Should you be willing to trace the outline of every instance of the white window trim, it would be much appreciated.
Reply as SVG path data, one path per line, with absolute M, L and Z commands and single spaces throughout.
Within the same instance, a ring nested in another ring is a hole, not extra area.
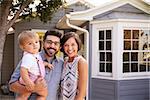
M 123 30 L 126 29 L 137 30 L 135 29 L 142 30 L 148 30 L 146 29 L 150 30 L 150 21 L 148 20 L 146 21 L 148 22 L 144 21 L 131 22 L 129 21 L 128 23 L 124 23 L 122 24 L 123 28 Z M 144 78 L 148 78 L 150 74 L 150 72 L 130 72 L 128 73 L 123 73 L 123 75 L 122 79 L 138 79 L 141 78 L 139 79 Z M 125 52 L 124 51 L 122 48 L 123 51 L 121 52 Z
M 134 79 L 149 78 L 150 72 L 140 72 L 134 73 L 136 72 L 128 73 L 123 73 L 123 67 L 122 63 L 123 63 L 122 55 L 124 50 L 123 50 L 123 30 L 126 29 L 145 29 L 150 29 L 150 20 L 140 20 L 122 19 L 114 19 L 114 20 L 96 21 L 89 22 L 92 24 L 92 34 L 94 34 L 92 38 L 92 57 L 92 78 L 96 78 L 111 79 L 117 80 Z M 98 73 L 99 71 L 99 61 L 98 46 L 98 42 L 97 44 L 98 38 L 98 33 L 99 29 L 109 29 L 107 28 L 112 28 L 112 62 L 112 74 L 108 73 Z M 122 34 L 119 35 L 119 33 L 122 33 Z M 122 42 L 118 42 L 121 41 L 122 41 Z M 115 36 L 114 34 L 115 32 Z M 115 55 L 117 56 L 114 56 Z
M 123 73 L 123 75 L 122 79 L 138 79 L 141 78 L 139 79 L 148 78 L 150 76 L 150 72 L 125 72 L 127 73 Z M 125 24 L 127 25 L 124 25 L 123 30 L 150 30 L 150 24 L 148 25 L 144 25 L 144 23 L 142 27 L 141 28 L 141 23 L 137 23 L 136 24 L 136 25 L 132 23 L 133 26 L 132 26 L 128 24 L 129 25 Z M 141 50 L 136 50 L 138 51 L 134 50 L 133 52 L 141 52 L 139 51 L 144 52 Z M 123 50 L 122 48 L 123 51 L 121 52 L 126 52 L 127 51 L 128 53 L 128 50 Z M 138 26 L 136 27 L 132 27 L 134 26 Z M 131 52 L 130 49 L 129 52 Z M 139 28 L 138 25 L 139 24 Z
M 99 72 L 99 46 L 98 42 L 99 44 L 98 40 L 99 42 L 99 37 L 98 36 L 100 30 L 111 30 L 111 31 L 113 35 L 113 28 L 114 24 L 112 23 L 110 24 L 109 22 L 106 26 L 105 22 L 103 25 L 99 26 L 99 24 L 93 24 L 92 29 L 92 34 L 94 34 L 92 38 L 93 38 L 92 41 L 93 44 L 94 42 L 94 45 L 92 45 L 92 49 L 93 47 L 92 52 L 92 67 L 93 65 L 92 70 L 92 77 L 95 78 L 102 78 L 102 77 L 107 79 L 109 79 L 107 78 L 112 79 L 112 73 L 106 72 Z M 111 43 L 113 43 L 113 36 L 111 39 Z M 111 51 L 113 54 L 112 50 L 112 46 L 111 49 Z M 113 60 L 112 63 L 113 65 Z

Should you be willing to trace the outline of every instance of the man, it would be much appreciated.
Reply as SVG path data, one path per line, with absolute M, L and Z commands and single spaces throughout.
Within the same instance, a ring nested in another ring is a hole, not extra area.
M 54 31 L 47 31 L 44 36 L 43 39 L 43 49 L 40 53 L 41 56 L 43 60 L 48 62 L 52 64 L 54 67 L 55 68 L 51 69 L 46 68 L 46 71 L 45 80 L 40 77 L 36 80 L 34 90 L 35 93 L 44 87 L 46 85 L 47 82 L 48 93 L 47 100 L 57 100 L 58 98 L 58 92 L 60 80 L 63 64 L 63 60 L 56 56 L 56 54 L 59 50 L 60 49 L 60 45 L 61 33 Z M 10 90 L 16 93 L 23 93 L 27 92 L 26 87 L 20 84 L 19 84 L 18 80 L 20 76 L 20 63 L 19 63 L 11 77 L 9 84 L 9 86 Z M 46 83 L 45 82 L 46 79 Z

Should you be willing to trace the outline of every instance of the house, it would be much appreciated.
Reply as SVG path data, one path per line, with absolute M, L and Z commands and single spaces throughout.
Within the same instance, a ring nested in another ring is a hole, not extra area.
M 72 12 L 69 14 L 67 14 L 60 19 L 57 24 L 56 27 L 63 30 L 70 30 L 74 29 L 80 34 L 84 33 L 84 47 L 83 49 L 85 53 L 85 57 L 87 58 L 89 66 L 89 76 L 88 91 L 87 96 L 88 100 L 150 100 L 150 5 L 142 0 L 113 0 L 113 1 L 104 5 L 83 11 L 76 12 Z
M 44 23 L 39 20 L 35 19 L 29 20 L 20 20 L 16 22 L 13 26 L 14 31 L 10 34 L 7 35 L 4 50 L 4 56 L 2 63 L 2 68 L 0 73 L 2 78 L 0 81 L 0 84 L 4 84 L 8 82 L 12 73 L 22 56 L 22 52 L 19 47 L 18 44 L 17 38 L 19 33 L 24 30 L 31 30 L 36 32 L 40 35 L 41 39 L 42 37 L 46 31 L 46 30 L 55 29 L 56 24 L 61 17 L 68 13 L 72 11 L 79 11 L 88 9 L 94 7 L 93 5 L 87 2 L 79 0 L 75 0 L 72 2 L 68 3 L 65 9 L 63 8 L 59 9 L 53 16 L 51 21 L 47 23 Z

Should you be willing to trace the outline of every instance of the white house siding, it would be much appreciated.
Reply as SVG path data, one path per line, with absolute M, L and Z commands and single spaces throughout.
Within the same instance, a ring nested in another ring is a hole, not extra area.
M 105 79 L 99 78 L 101 77 L 97 78 L 91 76 L 90 82 L 89 95 L 90 100 L 150 100 L 150 79 L 148 78 L 138 79 L 119 80 Z M 148 20 L 150 19 L 150 15 L 145 13 L 142 11 L 128 4 L 126 5 L 125 5 L 107 12 L 95 16 L 93 21 L 98 21 L 114 19 L 125 19 Z M 92 38 L 95 34 L 93 33 L 96 31 L 91 31 L 96 29 L 92 29 L 92 25 L 91 23 L 90 31 L 93 34 L 90 34 L 91 38 L 90 42 L 93 41 Z M 93 49 L 91 48 L 89 49 L 91 57 L 92 55 Z M 90 47 L 93 47 L 95 45 L 95 41 L 94 43 L 90 43 Z M 92 60 L 91 65 L 94 65 L 92 64 L 96 60 L 90 59 Z M 91 66 L 90 70 L 93 70 L 92 66 Z M 113 67 L 115 67 L 114 65 Z

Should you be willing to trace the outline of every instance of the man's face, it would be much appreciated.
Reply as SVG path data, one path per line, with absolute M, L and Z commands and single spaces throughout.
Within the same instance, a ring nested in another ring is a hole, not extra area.
M 47 56 L 52 57 L 59 51 L 60 47 L 60 38 L 56 36 L 50 35 L 48 35 L 45 40 L 43 44 L 43 46 L 44 50 L 47 55 Z

